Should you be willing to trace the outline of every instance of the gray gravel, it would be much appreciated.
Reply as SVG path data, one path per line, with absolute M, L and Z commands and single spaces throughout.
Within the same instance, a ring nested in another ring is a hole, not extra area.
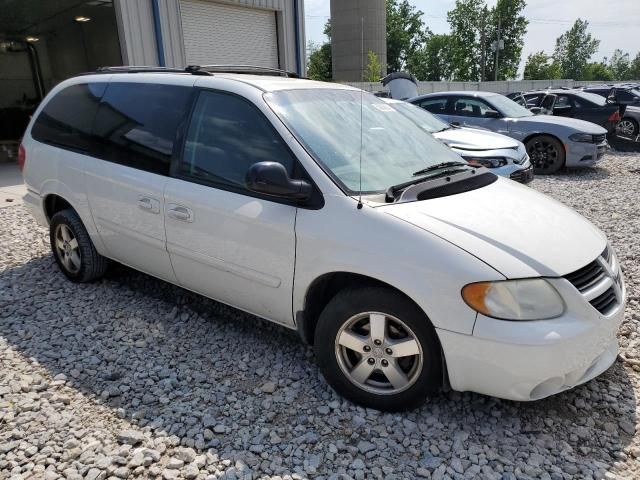
M 515 403 L 475 394 L 451 392 L 437 396 L 421 409 L 404 414 L 385 414 L 360 408 L 342 400 L 322 381 L 311 351 L 298 340 L 296 334 L 123 267 L 115 268 L 104 281 L 79 286 L 66 281 L 53 263 L 45 230 L 38 228 L 21 206 L 0 209 L 0 479 L 91 479 L 158 478 L 167 479 L 312 478 L 543 479 L 640 478 L 640 401 L 640 220 L 638 200 L 640 189 L 640 155 L 610 155 L 600 168 L 537 179 L 530 185 L 576 208 L 608 234 L 622 261 L 629 292 L 626 320 L 620 329 L 621 357 L 607 373 L 584 386 L 536 403 Z

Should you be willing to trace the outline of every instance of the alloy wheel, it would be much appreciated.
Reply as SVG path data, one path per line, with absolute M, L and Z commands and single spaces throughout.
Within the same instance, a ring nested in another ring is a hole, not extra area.
M 527 150 L 534 168 L 542 170 L 547 170 L 552 168 L 560 162 L 560 153 L 555 145 L 543 139 L 537 139 L 528 145 L 528 149 Z
M 54 237 L 55 241 L 55 247 L 57 255 L 65 269 L 72 274 L 78 273 L 81 267 L 81 254 L 78 242 L 70 228 L 64 224 L 59 224 L 56 228 Z
M 618 132 L 624 135 L 630 136 L 634 136 L 637 134 L 636 129 L 636 125 L 632 121 L 627 119 L 622 119 L 619 123 L 617 127 Z
M 377 394 L 392 395 L 405 390 L 415 383 L 423 369 L 423 354 L 421 345 L 413 331 L 401 320 L 393 316 L 378 312 L 366 312 L 354 316 L 345 322 L 336 335 L 335 346 L 335 354 L 342 371 L 351 382 L 366 391 Z

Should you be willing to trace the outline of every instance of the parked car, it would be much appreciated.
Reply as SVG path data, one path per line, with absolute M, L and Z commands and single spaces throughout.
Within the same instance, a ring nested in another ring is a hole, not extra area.
M 475 128 L 455 127 L 441 120 L 427 111 L 407 102 L 389 99 L 386 102 L 401 113 L 409 118 L 426 131 L 445 144 L 472 165 L 487 167 L 494 173 L 522 183 L 527 183 L 533 180 L 534 175 L 532 166 L 523 143 L 512 138 L 486 130 L 482 130 Z
M 192 67 L 186 70 L 121 68 L 69 79 L 57 85 L 40 104 L 24 135 L 19 155 L 27 190 L 24 201 L 39 223 L 49 228 L 52 253 L 63 274 L 74 282 L 87 282 L 103 276 L 111 259 L 295 330 L 314 347 L 320 369 L 335 391 L 364 406 L 387 410 L 416 407 L 445 380 L 452 388 L 517 400 L 536 400 L 579 385 L 601 374 L 615 361 L 618 349 L 616 331 L 624 315 L 625 289 L 616 255 L 602 232 L 571 209 L 538 192 L 461 161 L 459 156 L 379 98 L 348 86 L 279 76 L 245 75 Z
M 582 88 L 586 92 L 596 94 L 606 98 L 613 102 L 625 105 L 627 105 L 617 126 L 617 132 L 622 135 L 634 138 L 640 134 L 640 85 L 632 84 L 627 85 L 624 84 L 620 85 L 610 85 L 586 87 Z
M 536 174 L 547 174 L 556 172 L 565 166 L 571 167 L 594 166 L 601 160 L 607 149 L 606 130 L 599 126 L 582 120 L 544 115 L 536 115 L 503 95 L 489 92 L 463 91 L 459 92 L 443 92 L 417 96 L 409 101 L 427 110 L 454 125 L 486 128 L 521 141 L 525 144 Z
M 608 100 L 598 95 L 580 90 L 553 89 L 549 90 L 526 92 L 522 94 L 527 103 L 527 109 L 538 108 L 533 113 L 546 113 L 551 115 L 575 118 L 591 122 L 601 126 L 606 129 L 608 133 L 614 133 L 626 107 Z

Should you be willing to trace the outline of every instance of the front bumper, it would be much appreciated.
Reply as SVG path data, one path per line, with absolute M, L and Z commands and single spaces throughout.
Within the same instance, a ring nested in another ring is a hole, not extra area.
M 605 140 L 597 144 L 582 142 L 573 142 L 569 141 L 565 144 L 566 150 L 566 158 L 565 165 L 568 167 L 594 166 L 602 160 L 609 147 L 608 142 Z
M 555 319 L 525 322 L 513 322 L 494 319 L 478 314 L 472 336 L 438 329 L 438 334 L 444 353 L 451 386 L 454 390 L 474 392 L 517 401 L 528 401 L 537 400 L 569 389 L 595 378 L 609 368 L 615 361 L 618 350 L 616 334 L 624 315 L 625 295 L 623 286 L 622 301 L 614 311 L 605 316 L 601 314 L 580 296 L 569 282 L 562 278 L 551 280 L 565 300 L 567 308 L 564 315 Z

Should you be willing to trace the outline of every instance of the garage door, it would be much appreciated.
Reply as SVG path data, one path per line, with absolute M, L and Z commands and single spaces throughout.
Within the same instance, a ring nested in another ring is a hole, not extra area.
M 278 60 L 276 16 L 274 11 L 238 7 L 197 0 L 180 0 L 182 26 L 184 37 L 187 65 L 224 64 L 243 64 L 264 66 L 278 68 Z

